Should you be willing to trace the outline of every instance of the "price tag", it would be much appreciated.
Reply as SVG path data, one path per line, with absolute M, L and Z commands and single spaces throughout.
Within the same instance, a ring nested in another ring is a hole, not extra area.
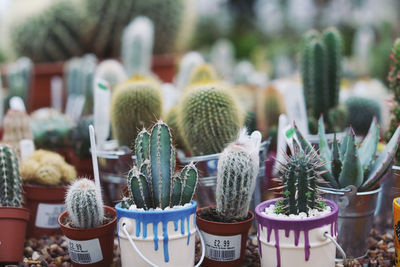
M 80 241 L 67 239 L 68 241 L 68 248 L 70 257 L 73 262 L 80 264 L 90 264 L 98 262 L 104 259 L 103 257 L 98 237 L 95 239 Z
M 203 231 L 201 231 L 205 244 L 206 252 L 205 254 L 207 258 L 218 261 L 232 261 L 240 258 L 241 244 L 241 235 L 227 236 L 218 236 L 206 233 Z
M 36 215 L 36 219 L 35 224 L 36 227 L 47 228 L 59 228 L 58 218 L 60 215 L 65 209 L 65 205 L 63 204 L 53 204 L 39 203 Z

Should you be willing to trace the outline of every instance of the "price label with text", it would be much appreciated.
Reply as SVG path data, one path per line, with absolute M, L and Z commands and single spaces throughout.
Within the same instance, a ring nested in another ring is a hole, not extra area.
M 59 215 L 65 210 L 65 205 L 63 204 L 55 204 L 39 203 L 36 215 L 35 225 L 36 227 L 47 228 L 59 228 L 58 219 Z
M 241 244 L 241 235 L 227 236 L 218 236 L 206 233 L 203 231 L 201 231 L 205 243 L 206 253 L 205 253 L 207 258 L 218 261 L 232 261 L 240 258 Z
M 73 262 L 80 264 L 90 264 L 98 262 L 103 260 L 103 256 L 98 238 L 89 240 L 80 241 L 68 239 L 68 248 L 70 257 Z

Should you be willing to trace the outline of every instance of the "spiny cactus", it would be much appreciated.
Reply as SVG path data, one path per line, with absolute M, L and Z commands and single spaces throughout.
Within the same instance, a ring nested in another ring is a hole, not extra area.
M 217 81 L 217 75 L 213 66 L 209 64 L 201 64 L 193 69 L 190 75 L 190 77 L 188 83 L 188 87 L 190 88 L 197 85 L 215 82 Z
M 385 173 L 393 160 L 400 143 L 400 125 L 397 129 L 395 133 L 384 149 L 376 159 L 376 153 L 379 136 L 379 127 L 376 118 L 373 119 L 367 135 L 361 144 L 357 145 L 355 139 L 355 134 L 352 128 L 349 129 L 340 144 L 335 135 L 331 150 L 329 147 L 328 142 L 325 137 L 325 133 L 323 117 L 321 115 L 318 128 L 320 141 L 319 146 L 321 158 L 328 163 L 317 169 L 323 172 L 322 177 L 329 183 L 331 187 L 338 188 L 343 188 L 349 185 L 353 185 L 358 188 L 358 191 L 366 191 L 376 189 L 382 181 Z M 307 152 L 314 150 L 310 143 L 304 138 L 298 129 L 294 127 L 298 139 L 303 150 Z
M 339 32 L 334 28 L 328 28 L 320 35 L 317 31 L 313 30 L 306 33 L 303 40 L 301 55 L 301 65 L 303 85 L 303 91 L 309 116 L 317 119 L 322 114 L 327 117 L 329 110 L 335 108 L 338 103 L 340 86 L 341 72 L 342 46 L 342 40 Z M 333 128 L 334 122 L 328 121 L 329 128 Z
M 285 112 L 283 97 L 274 87 L 270 86 L 265 90 L 260 93 L 258 101 L 257 114 L 257 128 L 262 132 L 263 136 L 268 136 L 272 127 L 278 127 L 279 115 Z
M 228 145 L 221 154 L 218 160 L 217 185 L 216 188 L 216 211 L 218 215 L 226 221 L 244 219 L 248 214 L 250 201 L 255 188 L 256 180 L 259 170 L 259 152 L 261 140 L 261 133 L 257 131 L 253 132 L 251 136 L 247 135 L 245 128 L 240 131 L 238 139 Z
M 123 200 L 123 206 L 128 207 L 133 203 L 139 208 L 147 210 L 151 208 L 161 208 L 172 207 L 176 205 L 183 205 L 190 202 L 193 196 L 197 183 L 198 174 L 195 166 L 191 163 L 183 168 L 180 173 L 175 173 L 175 149 L 172 145 L 171 133 L 166 123 L 159 120 L 153 127 L 150 134 L 144 129 L 138 135 L 135 142 L 135 146 L 137 165 L 132 168 L 128 175 L 128 187 L 130 195 L 130 199 Z
M 215 83 L 200 85 L 188 91 L 180 103 L 179 120 L 179 129 L 183 130 L 183 135 L 188 144 L 193 155 L 197 156 L 218 153 L 222 152 L 223 148 L 230 142 L 234 140 L 238 133 L 242 124 L 243 117 L 235 98 L 229 91 L 219 84 Z
M 142 16 L 138 16 L 129 23 L 125 28 L 123 32 L 122 39 L 122 44 L 121 53 L 122 61 L 126 70 L 128 75 L 131 76 L 136 74 L 143 75 L 149 75 L 151 71 L 152 55 L 154 40 L 154 27 L 153 23 L 149 18 Z
M 347 118 L 347 125 L 351 125 L 358 134 L 362 135 L 366 135 L 368 131 L 370 124 L 371 120 L 375 117 L 377 118 L 378 122 L 381 120 L 381 109 L 379 103 L 375 99 L 362 97 L 352 96 L 347 99 L 345 103 L 348 115 Z
M 176 81 L 175 79 L 176 87 L 181 91 L 183 91 L 187 86 L 189 82 L 190 76 L 193 70 L 198 66 L 204 63 L 204 59 L 200 53 L 193 51 L 186 53 L 180 61 L 179 66 L 178 72 L 176 76 Z
M 187 150 L 188 145 L 187 145 L 182 133 L 179 128 L 179 120 L 178 115 L 179 117 L 179 112 L 178 107 L 172 107 L 165 117 L 165 121 L 169 126 L 171 130 L 173 138 L 175 142 L 176 147 L 185 150 Z
M 103 61 L 98 65 L 95 73 L 95 77 L 100 78 L 108 82 L 110 86 L 110 89 L 113 91 L 116 86 L 124 81 L 128 79 L 127 76 L 126 72 L 123 67 L 118 61 L 112 59 L 108 59 Z
M 14 96 L 19 96 L 24 100 L 25 106 L 27 106 L 30 89 L 32 85 L 32 80 L 33 64 L 31 59 L 26 57 L 21 57 L 14 63 L 9 65 L 6 70 L 6 78 L 8 89 L 8 95 L 7 100 Z
M 13 207 L 20 207 L 22 199 L 22 192 L 21 179 L 19 174 L 18 163 L 18 159 L 16 154 L 13 149 L 9 146 L 5 145 L 0 145 L 0 206 Z
M 275 210 L 276 213 L 282 213 L 287 215 L 292 214 L 298 214 L 302 212 L 308 213 L 310 209 L 324 209 L 326 204 L 323 200 L 320 200 L 320 195 L 317 188 L 317 180 L 321 178 L 322 172 L 318 170 L 321 168 L 324 163 L 320 160 L 318 154 L 314 151 L 305 152 L 300 148 L 295 146 L 294 154 L 290 156 L 286 155 L 286 162 L 280 164 L 280 171 L 282 182 L 282 187 L 284 199 L 277 202 Z
M 152 79 L 136 76 L 135 77 L 117 87 L 112 95 L 110 115 L 110 120 L 112 127 L 113 133 L 121 146 L 123 145 L 130 146 L 135 139 L 138 132 L 142 129 L 152 125 L 156 118 L 160 117 L 162 110 L 161 90 L 159 84 Z
M 74 227 L 78 228 L 87 229 L 92 228 L 103 225 L 104 213 L 104 207 L 100 191 L 96 187 L 93 181 L 85 178 L 80 178 L 73 183 L 68 189 L 65 201 L 68 215 L 71 220 Z
M 33 136 L 32 131 L 30 124 L 30 120 L 29 116 L 25 111 L 9 109 L 6 114 L 4 118 L 3 127 L 4 131 L 3 135 L 2 142 L 12 146 L 17 153 L 17 155 L 20 155 L 20 151 L 19 142 L 24 139 L 33 140 Z

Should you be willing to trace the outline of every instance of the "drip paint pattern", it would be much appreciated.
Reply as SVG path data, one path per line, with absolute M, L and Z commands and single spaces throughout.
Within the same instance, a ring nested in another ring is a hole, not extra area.
M 121 208 L 121 204 L 120 203 L 116 205 L 118 223 L 121 218 L 127 218 L 134 219 L 136 223 L 136 230 L 135 235 L 144 239 L 147 237 L 147 228 L 148 224 L 152 224 L 153 228 L 154 241 L 154 249 L 156 252 L 159 248 L 158 226 L 161 222 L 162 228 L 164 261 L 169 263 L 169 250 L 168 243 L 169 239 L 168 230 L 168 223 L 173 221 L 174 227 L 174 231 L 177 232 L 180 224 L 180 231 L 182 236 L 187 235 L 187 245 L 189 245 L 191 235 L 190 232 L 190 217 L 193 216 L 193 222 L 195 225 L 195 213 L 197 205 L 196 201 L 192 201 L 192 205 L 179 209 L 174 209 L 162 211 L 134 211 Z
M 267 234 L 267 241 L 270 243 L 272 231 L 274 232 L 277 266 L 280 267 L 281 265 L 280 247 L 279 240 L 279 230 L 285 230 L 285 237 L 289 237 L 292 230 L 294 233 L 294 245 L 297 247 L 299 243 L 300 233 L 303 232 L 305 237 L 304 243 L 305 261 L 308 261 L 310 257 L 310 250 L 309 231 L 318 228 L 328 225 L 330 225 L 330 236 L 336 236 L 338 232 L 337 220 L 338 212 L 338 207 L 333 202 L 326 200 L 327 204 L 332 207 L 332 212 L 330 214 L 319 217 L 306 219 L 295 220 L 282 219 L 267 217 L 261 213 L 265 210 L 265 208 L 275 203 L 278 199 L 273 199 L 259 204 L 256 208 L 257 230 L 258 246 L 260 255 L 262 259 L 262 246 L 260 240 L 260 235 L 263 229 L 266 228 Z

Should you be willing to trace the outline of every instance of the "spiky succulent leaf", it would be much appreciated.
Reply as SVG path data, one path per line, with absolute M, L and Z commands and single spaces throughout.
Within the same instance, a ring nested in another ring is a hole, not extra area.
M 328 142 L 325 135 L 325 128 L 323 116 L 321 115 L 318 122 L 318 126 L 319 144 L 319 152 L 322 158 L 326 163 L 326 166 L 329 171 L 331 171 L 332 167 L 331 166 L 332 157 L 331 159 L 331 152 L 329 148 Z
M 332 146 L 332 174 L 334 178 L 338 181 L 339 177 L 342 167 L 342 163 L 340 157 L 339 149 L 339 145 L 336 136 L 336 134 L 334 134 L 334 138 Z
M 378 143 L 379 139 L 379 125 L 376 119 L 376 117 L 374 117 L 372 121 L 367 135 L 361 145 L 359 149 L 359 152 L 360 158 L 364 173 L 366 173 L 366 172 L 372 163 L 374 161 Z
M 351 134 L 350 131 L 350 129 L 347 129 L 345 132 L 345 134 L 342 140 L 340 147 L 340 158 L 343 162 L 344 158 L 346 151 L 349 138 Z

